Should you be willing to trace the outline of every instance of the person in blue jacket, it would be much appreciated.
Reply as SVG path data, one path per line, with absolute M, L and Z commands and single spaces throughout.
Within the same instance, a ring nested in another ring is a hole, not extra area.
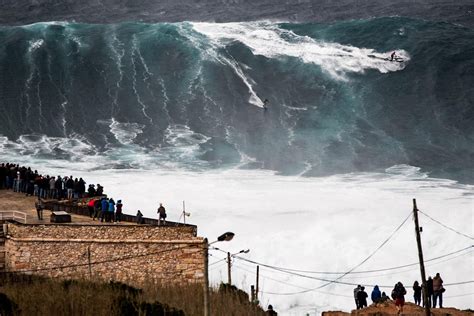
M 381 291 L 379 289 L 378 285 L 375 285 L 375 286 L 371 294 L 371 299 L 372 301 L 375 305 L 380 301 L 381 297 Z

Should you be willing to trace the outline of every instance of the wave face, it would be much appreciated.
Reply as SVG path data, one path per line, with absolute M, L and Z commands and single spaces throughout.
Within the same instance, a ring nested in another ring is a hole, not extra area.
M 82 159 L 101 159 L 112 168 L 144 167 L 185 167 L 205 169 L 239 165 L 243 168 L 265 168 L 288 174 L 316 176 L 357 171 L 374 171 L 402 164 L 417 166 L 433 175 L 471 182 L 474 176 L 474 30 L 450 24 L 392 17 L 324 24 L 300 24 L 267 22 L 146 24 L 130 23 L 103 25 L 65 23 L 41 23 L 25 26 L 0 28 L 0 150 L 3 155 L 33 155 L 41 158 Z M 402 62 L 392 62 L 386 59 L 393 50 L 402 58 Z M 268 111 L 263 109 L 264 99 L 269 99 Z

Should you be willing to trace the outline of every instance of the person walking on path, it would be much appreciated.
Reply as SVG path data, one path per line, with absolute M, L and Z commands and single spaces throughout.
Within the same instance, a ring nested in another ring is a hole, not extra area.
M 394 287 L 391 294 L 392 298 L 395 300 L 395 304 L 397 308 L 398 312 L 398 316 L 399 315 L 404 312 L 403 311 L 403 307 L 405 302 L 404 295 L 406 295 L 406 290 L 401 282 L 398 282 Z
M 166 217 L 167 217 L 165 208 L 164 207 L 161 202 L 160 205 L 158 209 L 157 208 L 157 212 L 159 216 L 158 226 L 159 225 L 166 225 Z
M 36 207 L 38 220 L 43 220 L 43 214 L 44 204 L 42 199 L 38 195 L 38 199 L 35 204 Z
M 421 302 L 421 299 L 422 289 L 418 282 L 419 281 L 415 281 L 413 285 L 414 294 L 414 298 L 415 304 L 419 306 Z
M 367 307 L 367 299 L 368 295 L 365 291 L 365 287 L 363 285 L 360 290 L 357 294 L 358 304 L 359 305 L 358 309 L 362 309 L 366 307 Z
M 439 273 L 437 273 L 435 277 L 433 279 L 433 308 L 436 308 L 438 297 L 439 299 L 439 307 L 442 308 L 443 302 L 443 292 L 445 291 L 442 284 L 443 284 L 443 280 L 441 278 Z
M 381 298 L 381 291 L 379 289 L 378 285 L 375 285 L 375 286 L 371 294 L 371 299 L 374 304 L 377 305 Z
M 356 309 L 359 309 L 358 294 L 357 296 L 358 292 L 361 290 L 361 285 L 359 285 L 354 289 L 353 294 L 354 292 L 354 298 L 356 306 Z

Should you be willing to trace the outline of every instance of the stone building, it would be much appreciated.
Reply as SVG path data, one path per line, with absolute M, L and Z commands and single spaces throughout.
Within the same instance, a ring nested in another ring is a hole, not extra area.
M 171 223 L 164 226 L 150 225 L 137 225 L 132 223 L 112 224 L 99 224 L 79 215 L 74 215 L 71 223 L 60 224 L 50 223 L 47 215 L 42 222 L 25 213 L 25 220 L 4 215 L 0 222 L 0 268 L 8 272 L 15 272 L 63 278 L 82 278 L 107 281 L 114 280 L 137 286 L 143 285 L 148 282 L 170 284 L 200 283 L 204 281 L 204 248 L 203 238 L 197 236 L 197 226 Z

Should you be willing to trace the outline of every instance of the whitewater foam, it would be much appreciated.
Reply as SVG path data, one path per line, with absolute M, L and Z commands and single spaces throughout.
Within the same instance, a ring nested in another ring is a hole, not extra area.
M 142 125 L 137 123 L 119 122 L 113 118 L 107 121 L 99 121 L 99 123 L 105 123 L 109 124 L 110 131 L 119 142 L 123 145 L 130 145 L 137 136 L 143 132 L 144 125 Z
M 212 240 L 224 231 L 232 231 L 237 235 L 232 242 L 215 245 L 225 251 L 236 252 L 250 247 L 250 252 L 242 257 L 275 266 L 313 271 L 347 271 L 371 253 L 411 212 L 412 198 L 417 197 L 419 209 L 449 226 L 471 235 L 474 205 L 473 192 L 474 186 L 460 184 L 452 180 L 430 178 L 417 167 L 405 165 L 394 166 L 381 173 L 355 173 L 317 178 L 277 175 L 272 171 L 231 169 L 208 169 L 194 173 L 177 168 L 172 161 L 192 161 L 207 137 L 191 131 L 186 125 L 172 125 L 166 133 L 166 141 L 170 148 L 158 148 L 152 152 L 141 151 L 129 144 L 136 132 L 131 125 L 116 123 L 114 128 L 131 129 L 129 136 L 119 136 L 129 152 L 115 146 L 115 156 L 110 152 L 97 156 L 90 152 L 93 148 L 80 140 L 52 139 L 36 135 L 27 135 L 14 142 L 0 135 L 0 160 L 23 163 L 49 174 L 75 173 L 90 183 L 102 183 L 108 195 L 124 200 L 124 212 L 134 214 L 138 208 L 147 216 L 156 217 L 157 202 L 164 201 L 170 221 L 179 221 L 183 199 L 192 216 L 188 221 L 199 226 L 199 236 L 205 236 Z M 290 293 L 314 289 L 324 283 L 305 277 L 300 277 L 260 267 L 261 305 L 273 304 L 281 315 L 300 315 L 307 312 L 316 315 L 325 310 L 353 308 L 352 286 L 333 284 L 321 290 L 293 295 L 278 295 L 269 293 Z M 397 266 L 418 261 L 412 222 L 408 221 L 385 247 L 358 270 L 368 270 Z M 427 259 L 443 255 L 473 244 L 471 240 L 445 229 L 421 215 L 423 248 Z M 473 273 L 471 251 L 426 264 L 428 276 L 440 271 L 446 284 L 460 282 Z M 418 266 L 414 266 L 391 273 L 372 273 L 364 275 L 349 275 L 341 280 L 346 282 L 390 286 L 400 280 L 408 284 L 419 278 Z M 255 278 L 251 273 L 256 268 L 235 259 L 232 269 L 234 284 L 247 291 Z M 469 296 L 456 296 L 474 292 L 473 284 L 446 287 L 451 298 L 446 298 L 446 304 L 462 308 L 471 308 Z M 73 160 L 43 159 L 41 153 L 52 152 L 58 147 L 64 151 L 89 153 L 87 157 L 76 156 Z M 226 267 L 214 264 L 211 271 L 211 284 L 216 285 L 225 280 Z M 224 253 L 212 249 L 211 264 L 225 257 Z M 252 157 L 246 157 L 246 162 L 256 162 Z M 157 169 L 157 159 L 165 162 Z
M 200 23 L 192 23 L 193 29 L 200 33 L 205 35 L 218 47 L 224 47 L 234 41 L 238 41 L 250 48 L 255 55 L 260 55 L 270 58 L 292 57 L 301 59 L 305 63 L 315 64 L 336 79 L 344 81 L 348 80 L 347 73 L 362 73 L 371 69 L 384 73 L 403 70 L 410 58 L 407 52 L 399 49 L 394 51 L 405 61 L 404 63 L 392 62 L 387 59 L 391 52 L 377 52 L 372 49 L 319 41 L 306 36 L 300 36 L 291 31 L 282 29 L 276 24 L 267 22 L 239 23 Z

